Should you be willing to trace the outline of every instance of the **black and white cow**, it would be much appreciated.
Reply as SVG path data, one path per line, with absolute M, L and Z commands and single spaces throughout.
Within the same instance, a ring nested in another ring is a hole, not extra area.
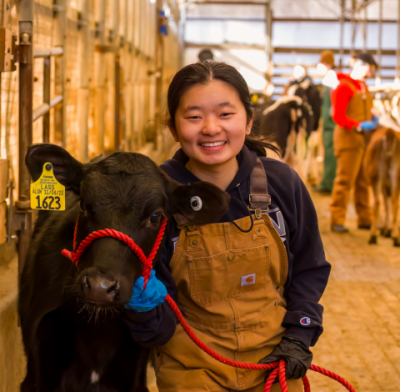
M 306 103 L 311 107 L 313 116 L 313 120 L 311 130 L 314 131 L 318 129 L 321 112 L 322 99 L 321 98 L 320 91 L 317 86 L 314 85 L 310 77 L 306 75 L 303 79 L 293 82 L 288 88 L 285 95 L 292 96 L 298 96 Z
M 297 150 L 299 150 L 300 144 L 300 140 L 305 140 L 306 134 L 312 132 L 313 122 L 313 118 L 312 111 L 308 104 L 304 103 L 302 99 L 296 96 L 284 96 L 268 107 L 261 113 L 259 132 L 259 137 L 279 147 L 282 153 L 283 160 L 290 165 L 294 166 L 296 143 L 298 142 Z
M 124 304 L 130 301 L 133 284 L 142 273 L 142 266 L 136 254 L 121 241 L 109 237 L 95 240 L 85 250 L 77 267 L 60 253 L 64 249 L 72 250 L 75 223 L 79 215 L 78 244 L 92 232 L 105 228 L 114 229 L 126 234 L 136 242 L 147 256 L 153 247 L 163 216 L 170 217 L 174 216 L 191 224 L 203 224 L 219 218 L 227 209 L 230 197 L 214 185 L 205 183 L 183 186 L 171 180 L 148 158 L 140 154 L 119 152 L 99 161 L 87 164 L 80 163 L 61 147 L 47 144 L 31 147 L 26 155 L 26 163 L 34 181 L 38 179 L 46 162 L 52 163 L 56 179 L 66 187 L 66 210 L 62 212 L 40 211 L 33 237 L 20 281 L 19 310 L 24 345 L 27 358 L 27 374 L 21 386 L 21 392 L 146 392 L 146 373 L 148 352 L 133 341 L 127 327 L 122 320 Z M 194 211 L 189 204 L 192 196 L 199 196 L 203 202 L 201 211 Z

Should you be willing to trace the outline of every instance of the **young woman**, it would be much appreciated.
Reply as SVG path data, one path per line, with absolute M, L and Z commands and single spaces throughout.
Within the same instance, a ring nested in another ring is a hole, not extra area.
M 165 288 L 178 303 L 192 329 L 203 342 L 225 357 L 249 363 L 269 363 L 282 359 L 286 360 L 289 392 L 303 391 L 301 379 L 311 364 L 312 356 L 308 346 L 315 344 L 322 331 L 322 307 L 318 302 L 326 286 L 331 267 L 325 258 L 314 207 L 306 188 L 296 173 L 286 164 L 265 157 L 265 144 L 253 140 L 250 136 L 253 121 L 253 111 L 248 88 L 244 79 L 235 68 L 223 63 L 208 61 L 186 66 L 174 76 L 168 91 L 169 127 L 172 134 L 181 147 L 172 158 L 160 166 L 169 176 L 183 185 L 203 181 L 211 182 L 227 192 L 231 197 L 228 211 L 217 223 L 200 226 L 178 226 L 174 220 L 169 222 L 166 233 L 166 243 L 156 275 L 149 282 L 145 291 L 152 290 L 150 310 L 144 311 L 136 299 L 127 306 L 127 321 L 134 339 L 144 346 L 157 348 L 155 368 L 159 390 L 165 392 L 202 391 L 263 391 L 266 373 L 261 371 L 240 370 L 221 364 L 200 350 L 186 335 L 167 304 L 162 302 L 165 297 Z M 280 391 L 278 384 L 274 384 L 272 391 Z

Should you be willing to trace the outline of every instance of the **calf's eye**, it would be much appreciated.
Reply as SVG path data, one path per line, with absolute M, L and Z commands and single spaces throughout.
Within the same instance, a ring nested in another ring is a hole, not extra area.
M 150 218 L 150 222 L 154 224 L 157 224 L 160 220 L 161 214 L 159 213 L 154 213 Z

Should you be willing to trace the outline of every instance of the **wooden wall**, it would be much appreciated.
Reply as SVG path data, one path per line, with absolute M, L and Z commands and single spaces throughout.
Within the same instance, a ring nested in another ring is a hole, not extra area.
M 34 17 L 33 50 L 58 46 L 64 39 L 64 57 L 51 57 L 51 99 L 60 94 L 60 87 L 64 82 L 64 126 L 55 126 L 55 111 L 60 109 L 61 105 L 50 110 L 50 142 L 62 145 L 79 160 L 87 161 L 102 153 L 110 153 L 116 150 L 139 151 L 144 149 L 147 153 L 169 147 L 163 120 L 166 107 L 166 91 L 171 79 L 179 68 L 180 52 L 178 32 L 179 14 L 177 0 L 35 0 Z M 1 72 L 0 135 L 0 159 L 8 159 L 10 164 L 10 177 L 16 185 L 15 198 L 18 194 L 18 72 Z M 34 63 L 33 109 L 43 104 L 44 58 L 36 58 Z M 18 0 L 10 1 L 11 9 L 7 17 L 1 19 L 4 27 L 11 30 L 13 35 L 18 35 Z M 159 11 L 169 9 L 168 36 L 159 34 Z M 40 118 L 33 123 L 33 143 L 43 142 L 42 129 L 44 119 Z M 57 35 L 57 15 L 65 14 L 62 31 Z M 119 146 L 114 145 L 116 129 L 119 134 Z M 60 73 L 56 69 L 64 64 L 64 71 Z M 62 6 L 56 9 L 53 4 Z M 116 115 L 120 118 L 117 124 Z

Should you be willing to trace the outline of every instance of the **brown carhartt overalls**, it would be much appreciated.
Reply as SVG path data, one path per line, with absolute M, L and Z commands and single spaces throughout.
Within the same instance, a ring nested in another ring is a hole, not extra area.
M 334 132 L 334 148 L 337 159 L 337 168 L 332 193 L 332 199 L 330 207 L 331 211 L 331 225 L 343 225 L 345 221 L 346 208 L 350 198 L 350 192 L 354 185 L 354 201 L 359 225 L 369 225 L 371 222 L 371 212 L 369 202 L 369 185 L 364 173 L 362 163 L 365 151 L 365 142 L 364 135 L 354 130 L 349 130 L 343 127 L 336 125 Z M 371 119 L 372 98 L 364 83 L 365 93 L 361 92 L 349 81 L 349 86 L 354 90 L 354 95 L 349 102 L 346 112 L 347 116 L 359 122 L 362 122 Z
M 211 224 L 200 226 L 186 226 L 182 228 L 170 266 L 171 272 L 177 286 L 177 299 L 188 323 L 198 338 L 218 353 L 232 360 L 255 363 L 270 353 L 281 340 L 285 330 L 281 325 L 286 312 L 283 292 L 288 270 L 288 263 L 286 249 L 268 215 L 256 211 L 253 229 L 247 233 L 242 232 L 230 222 Z M 261 371 L 237 369 L 223 364 L 210 357 L 194 344 L 178 323 L 174 336 L 166 345 L 158 347 L 155 364 L 158 389 L 163 392 L 205 391 L 220 392 L 235 391 L 262 392 L 265 381 L 265 372 Z M 301 380 L 289 380 L 288 385 L 290 392 L 298 392 L 303 391 Z M 250 216 L 234 221 L 244 230 L 248 230 L 251 224 Z M 256 167 L 261 168 L 266 178 L 262 163 L 258 159 Z M 276 392 L 282 389 L 275 383 L 271 391 Z

